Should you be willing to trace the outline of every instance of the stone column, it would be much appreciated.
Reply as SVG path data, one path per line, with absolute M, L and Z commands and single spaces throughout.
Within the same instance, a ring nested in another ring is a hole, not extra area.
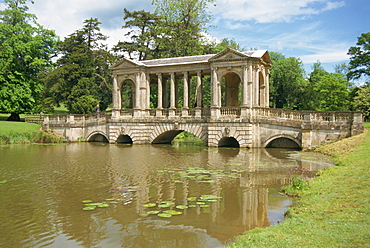
M 119 93 L 120 93 L 118 86 L 117 75 L 114 75 L 113 78 L 113 90 L 112 94 L 113 102 L 112 117 L 113 119 L 118 118 L 119 118 L 120 114 L 120 110 L 121 108 L 120 103 L 121 103 L 120 99 L 121 97 Z
M 202 106 L 202 73 L 203 72 L 199 71 L 197 73 L 197 79 L 196 96 L 196 107 L 197 107 L 201 108 Z
M 170 73 L 170 108 L 174 109 L 176 108 L 176 104 L 175 100 L 176 102 L 175 87 L 175 73 Z
M 114 75 L 113 78 L 113 92 L 112 90 L 113 109 L 117 109 L 118 107 L 118 88 L 117 75 Z
M 163 107 L 163 96 L 162 79 L 162 74 L 160 73 L 157 74 L 158 78 L 158 97 L 157 101 L 158 99 L 157 107 L 158 109 L 162 109 Z
M 265 107 L 268 108 L 269 108 L 269 69 L 265 69 L 265 76 L 266 74 L 265 79 Z
M 242 107 L 248 107 L 248 77 L 247 66 L 243 66 L 242 68 L 243 72 L 242 87 Z
M 184 89 L 183 96 L 183 108 L 189 108 L 189 79 L 188 72 L 184 72 L 183 75 L 184 73 L 183 83 L 184 81 L 184 86 L 183 91 Z
M 136 109 L 140 109 L 141 105 L 140 107 L 140 90 L 141 76 L 140 78 L 141 74 L 140 73 L 137 73 L 135 74 L 136 78 L 135 87 L 134 104 L 133 108 Z
M 219 107 L 219 94 L 218 89 L 219 85 L 219 81 L 217 77 L 217 68 L 211 68 L 212 71 L 211 76 L 211 107 Z
M 214 119 L 218 119 L 220 115 L 220 83 L 218 79 L 217 72 L 217 68 L 211 68 L 212 71 L 211 76 L 211 118 Z

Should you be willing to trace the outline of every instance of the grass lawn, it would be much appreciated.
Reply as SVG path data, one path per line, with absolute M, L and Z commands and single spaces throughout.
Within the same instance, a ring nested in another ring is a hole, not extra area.
M 335 157 L 338 165 L 321 172 L 319 176 L 312 180 L 308 189 L 299 193 L 299 198 L 288 210 L 286 220 L 280 224 L 263 229 L 254 229 L 237 238 L 235 242 L 228 247 L 370 247 L 370 134 L 368 130 L 364 133 L 321 147 L 318 151 Z M 365 127 L 370 128 L 370 123 L 365 123 Z
M 31 123 L 19 122 L 0 121 L 0 144 L 19 144 L 42 143 L 59 143 L 64 141 L 56 136 L 52 134 L 47 133 L 43 131 L 40 131 L 40 125 Z
M 37 124 L 21 122 L 14 122 L 4 121 L 0 121 L 0 135 L 4 134 L 15 133 L 20 133 L 37 132 L 39 131 L 41 126 Z

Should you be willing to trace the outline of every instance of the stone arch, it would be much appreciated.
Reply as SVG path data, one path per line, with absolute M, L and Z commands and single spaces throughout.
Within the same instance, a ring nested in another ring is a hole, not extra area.
M 221 99 L 221 106 L 230 107 L 236 107 L 240 106 L 241 101 L 241 97 L 242 77 L 241 70 L 236 70 L 229 69 L 225 70 L 222 70 L 219 72 L 221 88 Z
M 152 132 L 150 136 L 150 143 L 153 144 L 171 144 L 172 140 L 180 133 L 184 131 L 191 133 L 203 141 L 203 143 L 207 145 L 208 140 L 206 134 L 204 134 L 202 127 L 199 125 L 189 124 L 191 125 L 183 124 L 179 124 L 176 123 L 172 124 L 166 124 L 156 125 Z
M 118 136 L 116 140 L 116 143 L 119 144 L 133 144 L 133 142 L 132 138 L 128 135 L 127 135 L 122 134 Z
M 118 86 L 120 94 L 119 100 L 120 102 L 120 108 L 134 108 L 135 102 L 136 93 L 135 90 L 135 80 L 130 77 L 128 77 L 120 81 Z M 124 97 L 126 99 L 123 99 L 123 95 Z
M 86 140 L 89 142 L 98 142 L 109 143 L 109 139 L 107 135 L 103 132 L 99 131 L 95 131 L 93 132 L 88 135 Z
M 277 134 L 279 135 L 275 135 L 269 138 L 264 142 L 262 147 L 267 148 L 287 148 L 298 149 L 302 149 L 302 146 L 301 141 L 294 137 L 286 134 Z
M 218 147 L 232 147 L 239 148 L 240 146 L 239 142 L 233 137 L 224 137 L 220 139 L 218 143 Z

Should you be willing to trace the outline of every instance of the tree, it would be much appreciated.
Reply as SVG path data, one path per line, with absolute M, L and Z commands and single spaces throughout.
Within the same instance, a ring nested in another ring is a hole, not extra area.
M 19 114 L 37 112 L 41 110 L 41 94 L 43 86 L 38 77 L 38 73 L 44 70 L 51 65 L 51 58 L 54 53 L 54 50 L 57 43 L 57 38 L 53 31 L 45 29 L 36 22 L 36 16 L 27 12 L 28 8 L 26 5 L 27 0 L 4 0 L 8 7 L 0 13 L 0 112 L 12 113 L 10 120 L 19 120 Z
M 128 54 L 130 59 L 132 59 L 137 56 L 139 60 L 143 60 L 153 58 L 153 51 L 151 51 L 153 45 L 157 35 L 156 33 L 157 27 L 161 21 L 161 17 L 155 14 L 150 13 L 143 10 L 139 11 L 133 11 L 131 12 L 125 8 L 124 11 L 124 17 L 125 25 L 122 26 L 122 28 L 128 28 L 132 29 L 124 35 L 131 37 L 131 42 L 120 42 L 112 49 L 116 52 L 124 52 Z
M 354 99 L 354 105 L 356 110 L 361 111 L 366 121 L 367 119 L 367 122 L 370 118 L 370 84 L 368 84 L 362 87 L 357 91 L 357 95 Z
M 92 112 L 94 106 L 99 103 L 101 109 L 105 110 L 111 102 L 111 87 L 110 82 L 112 81 L 109 66 L 117 59 L 111 54 L 110 54 L 105 46 L 100 43 L 108 38 L 100 33 L 99 25 L 102 24 L 96 18 L 85 20 L 83 28 L 73 33 L 62 42 L 59 47 L 59 51 L 61 56 L 57 61 L 54 70 L 47 74 L 44 79 L 46 89 L 44 95 L 46 102 L 56 104 L 54 105 L 64 104 L 71 113 L 88 113 Z
M 204 53 L 204 34 L 206 31 L 206 26 L 210 20 L 210 16 L 207 12 L 207 5 L 214 2 L 214 0 L 153 0 L 152 3 L 155 7 L 155 13 L 163 18 L 163 21 L 159 27 L 157 33 L 162 34 L 156 38 L 156 47 L 160 52 L 159 57 L 171 57 L 197 55 Z
M 365 76 L 369 77 L 370 75 L 370 32 L 366 33 L 362 33 L 360 37 L 358 37 L 358 39 L 357 46 L 351 47 L 350 46 L 348 53 L 346 53 L 352 57 L 350 57 L 349 68 L 350 72 L 348 74 L 349 78 L 356 79 L 360 78 L 361 76 Z
M 312 101 L 312 109 L 320 111 L 342 111 L 349 110 L 350 107 L 348 87 L 349 83 L 346 79 L 344 75 L 340 73 L 329 73 L 322 67 L 320 62 L 316 62 L 313 67 L 314 70 L 311 72 L 309 80 L 313 91 L 312 98 L 315 101 Z
M 271 53 L 273 58 L 274 58 L 270 76 L 270 96 L 272 107 L 290 109 L 304 109 L 306 99 L 305 94 L 305 90 L 307 87 L 307 82 L 303 79 L 304 70 L 302 67 L 302 62 L 294 57 L 286 58 L 282 55 L 277 53 Z

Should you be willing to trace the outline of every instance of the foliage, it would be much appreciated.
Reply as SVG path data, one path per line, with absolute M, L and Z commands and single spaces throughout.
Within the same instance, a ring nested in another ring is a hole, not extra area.
M 307 83 L 306 82 L 303 77 L 304 71 L 302 63 L 299 59 L 293 57 L 287 58 L 280 54 L 272 53 L 273 57 L 277 60 L 273 61 L 273 66 L 271 67 L 270 82 L 270 96 L 272 107 L 278 108 L 293 109 L 301 109 L 301 106 L 304 106 L 306 100 L 305 93 Z
M 163 22 L 157 33 L 161 35 L 156 41 L 157 45 L 156 46 L 160 53 L 159 57 L 173 57 L 195 55 L 204 54 L 204 33 L 206 30 L 206 26 L 210 20 L 210 16 L 207 12 L 207 4 L 215 2 L 213 0 L 153 0 L 152 3 L 155 8 L 155 13 L 163 18 Z
M 59 45 L 59 52 L 61 56 L 57 61 L 54 69 L 44 75 L 45 89 L 44 93 L 45 103 L 48 102 L 51 107 L 64 104 L 71 113 L 85 113 L 92 112 L 94 106 L 99 102 L 101 110 L 105 110 L 111 102 L 111 74 L 108 67 L 117 59 L 108 51 L 106 46 L 100 43 L 108 38 L 100 32 L 100 23 L 96 18 L 85 20 L 83 28 L 74 32 Z
M 370 84 L 367 84 L 367 85 L 360 88 L 359 89 L 357 92 L 357 96 L 355 97 L 354 98 L 354 108 L 359 111 L 361 111 L 365 120 L 369 120 L 370 118 Z
M 119 42 L 113 49 L 113 51 L 118 52 L 122 52 L 127 53 L 130 59 L 138 58 L 140 60 L 150 59 L 155 57 L 152 50 L 157 50 L 153 46 L 153 42 L 158 34 L 156 32 L 158 26 L 161 22 L 161 17 L 155 14 L 150 13 L 143 10 L 139 11 L 133 11 L 131 12 L 124 7 L 124 17 L 125 25 L 121 28 L 128 28 L 131 30 L 124 35 L 130 36 L 132 42 Z
M 42 86 L 37 74 L 41 71 L 45 70 L 51 63 L 51 59 L 57 42 L 55 33 L 44 28 L 36 22 L 36 16 L 32 14 L 28 13 L 27 0 L 6 0 L 7 9 L 0 11 L 0 49 L 1 53 L 0 68 L 0 112 L 7 112 L 19 114 L 36 112 L 40 111 Z
M 349 70 L 348 77 L 350 78 L 357 79 L 361 77 L 361 76 L 365 76 L 369 77 L 370 75 L 370 32 L 366 33 L 362 33 L 360 37 L 358 37 L 358 42 L 355 44 L 358 46 L 351 47 L 349 48 L 348 55 L 350 55 Z
M 324 111 L 345 111 L 349 109 L 350 104 L 349 100 L 348 82 L 345 78 L 343 74 L 335 73 L 329 73 L 325 71 L 319 62 L 314 64 L 314 68 L 313 72 L 311 72 L 309 81 L 310 81 L 313 92 L 314 97 L 314 101 L 311 102 L 311 107 L 313 110 Z

